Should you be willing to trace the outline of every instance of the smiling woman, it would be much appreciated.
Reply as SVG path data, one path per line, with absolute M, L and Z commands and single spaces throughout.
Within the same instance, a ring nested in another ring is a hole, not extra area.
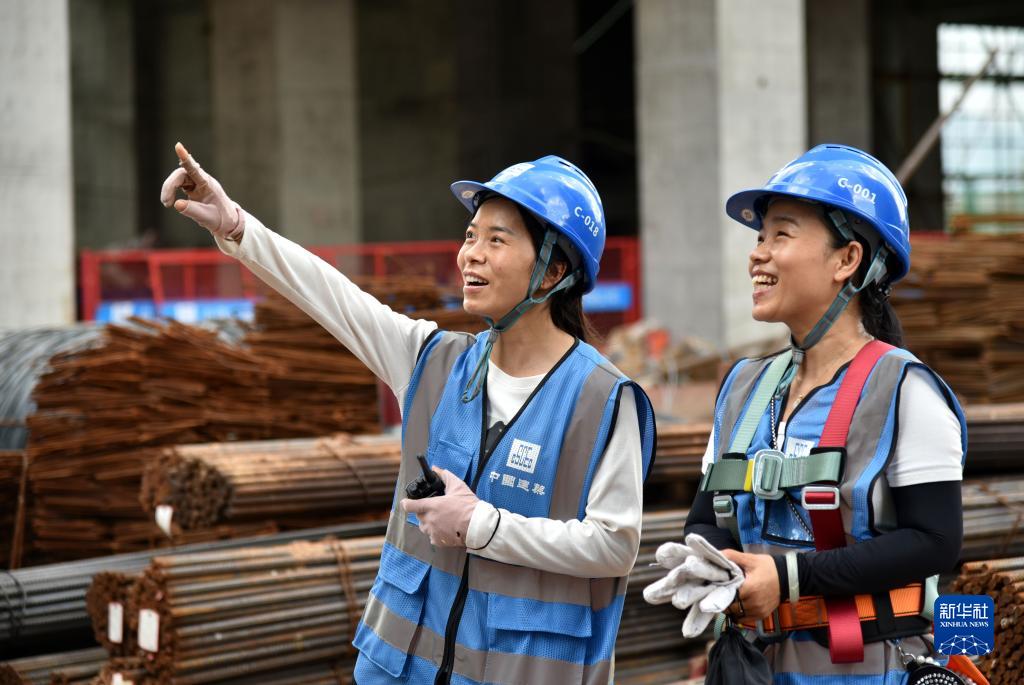
M 794 685 L 816 683 L 898 685 L 912 681 L 909 668 L 934 652 L 928 634 L 936 575 L 956 565 L 963 531 L 959 489 L 966 443 L 965 423 L 955 396 L 938 376 L 902 348 L 899 324 L 887 301 L 890 285 L 907 274 L 910 258 L 905 194 L 891 172 L 872 156 L 848 146 L 824 145 L 812 149 L 777 172 L 764 187 L 734 194 L 725 207 L 730 216 L 758 233 L 747 267 L 752 281 L 752 316 L 759 321 L 784 323 L 791 331 L 792 347 L 768 358 L 741 360 L 725 378 L 716 403 L 715 427 L 704 458 L 704 478 L 689 515 L 685 531 L 700 533 L 745 570 L 746 578 L 728 615 L 763 652 L 778 684 Z
M 222 187 L 178 145 L 182 166 L 166 180 L 160 199 L 212 231 L 222 249 L 317 320 L 393 389 L 403 409 L 403 453 L 398 484 L 405 486 L 421 471 L 417 457 L 426 457 L 445 487 L 439 497 L 395 499 L 380 565 L 353 642 L 359 653 L 355 674 L 357 683 L 607 683 L 611 679 L 615 638 L 623 608 L 626 579 L 638 552 L 643 482 L 652 464 L 655 432 L 652 406 L 643 392 L 587 343 L 581 299 L 595 284 L 605 240 L 604 216 L 599 193 L 581 169 L 554 155 L 508 168 L 487 182 L 458 181 L 450 189 L 471 214 L 459 256 L 465 309 L 488 320 L 490 330 L 478 336 L 442 331 L 433 322 L 414 321 L 389 309 L 311 253 L 271 231 L 229 199 Z M 174 200 L 179 188 L 187 197 Z

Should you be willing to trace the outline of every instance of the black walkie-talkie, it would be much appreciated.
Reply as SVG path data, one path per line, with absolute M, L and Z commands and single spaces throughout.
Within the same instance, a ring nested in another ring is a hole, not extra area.
M 429 466 L 424 455 L 418 455 L 417 458 L 424 474 L 406 485 L 406 494 L 409 499 L 420 499 L 443 495 L 445 494 L 445 488 L 442 480 Z

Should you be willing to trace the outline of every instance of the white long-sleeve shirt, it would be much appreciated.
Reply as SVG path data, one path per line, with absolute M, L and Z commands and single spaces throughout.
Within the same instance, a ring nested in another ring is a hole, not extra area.
M 529 518 L 502 509 L 495 537 L 477 554 L 497 561 L 582 577 L 616 577 L 628 574 L 638 553 L 642 512 L 642 476 L 640 431 L 632 389 L 624 390 L 612 435 L 596 472 L 582 521 L 562 521 L 536 517 Z M 221 251 L 238 259 L 257 276 L 317 321 L 392 389 L 402 407 L 420 347 L 437 326 L 434 322 L 412 319 L 395 312 L 358 287 L 336 269 L 302 247 L 268 229 L 252 215 L 245 214 L 245 235 L 240 243 L 216 239 Z M 544 376 L 511 377 L 491 362 L 487 379 L 489 407 L 488 425 L 511 420 Z M 480 501 L 475 508 L 467 535 L 467 547 L 484 546 L 498 523 L 499 512 L 492 504 Z

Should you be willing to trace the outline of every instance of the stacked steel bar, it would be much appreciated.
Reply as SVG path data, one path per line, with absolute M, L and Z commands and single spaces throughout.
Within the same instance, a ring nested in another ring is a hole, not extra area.
M 50 359 L 49 370 L 38 379 L 33 396 L 39 407 L 28 420 L 31 491 L 34 499 L 31 518 L 32 544 L 38 558 L 72 558 L 144 548 L 162 537 L 156 526 L 148 522 L 136 499 L 144 461 L 138 446 L 227 439 L 270 437 L 275 416 L 268 406 L 267 366 L 253 355 L 220 339 L 215 332 L 172 323 L 131 327 L 107 326 L 102 343 L 85 350 L 59 354 Z
M 394 438 L 358 437 L 339 434 L 328 438 L 207 444 L 165 448 L 160 458 L 150 461 L 143 478 L 140 498 L 147 511 L 154 512 L 158 506 L 172 507 L 174 524 L 186 530 L 208 527 L 217 523 L 253 520 L 271 520 L 284 525 L 297 516 L 327 516 L 355 510 L 379 512 L 383 518 L 392 500 L 401 456 L 400 443 Z
M 1019 284 L 1024 272 L 1024 243 L 1018 235 L 998 236 L 951 236 L 947 241 L 918 237 L 912 239 L 914 258 L 910 273 L 894 292 L 893 302 L 903 323 L 908 347 L 943 376 L 961 397 L 972 402 L 1005 402 L 1024 401 L 1024 376 L 1018 371 L 1024 359 L 1024 295 Z
M 960 574 L 953 584 L 951 592 L 959 594 L 988 594 L 995 600 L 995 644 L 992 652 L 980 659 L 979 667 L 992 685 L 1018 685 L 1024 681 L 1024 556 L 964 564 Z
M 205 683 L 248 676 L 252 682 L 267 682 L 262 675 L 290 665 L 351 667 L 350 639 L 379 565 L 382 536 L 341 541 L 298 543 L 287 546 L 156 557 L 136 586 L 140 651 L 148 671 L 167 683 Z M 645 515 L 641 550 L 628 590 L 616 650 L 617 658 L 630 659 L 641 674 L 649 672 L 640 666 L 660 661 L 662 672 L 681 666 L 688 649 L 696 644 L 681 635 L 682 614 L 670 606 L 650 607 L 642 601 L 643 586 L 664 574 L 664 569 L 649 567 L 661 542 L 680 539 L 685 510 Z M 158 631 L 145 637 L 143 625 L 158 626 Z
M 19 531 L 23 530 L 25 511 L 25 501 L 24 497 L 27 478 L 27 458 L 23 451 L 17 450 L 0 450 L 0 567 L 9 568 L 19 566 L 20 555 L 15 548 L 19 546 Z
M 657 450 L 654 469 L 651 475 L 653 481 L 699 480 L 701 473 L 701 461 L 706 449 L 712 428 L 711 424 L 670 424 L 664 423 L 658 425 Z
M 106 652 L 100 647 L 19 659 L 0 664 L 0 685 L 47 685 L 52 684 L 71 685 L 87 685 L 100 671 L 107 659 Z
M 181 685 L 214 682 L 280 670 L 284 667 L 348 661 L 344 669 L 349 673 L 354 657 L 350 643 L 368 592 L 378 569 L 384 537 L 316 542 L 298 542 L 284 546 L 156 557 L 137 586 L 138 642 L 147 670 L 164 682 Z
M 1024 403 L 973 405 L 965 407 L 968 428 L 969 442 L 966 468 L 968 472 L 981 474 L 999 471 L 1024 471 Z
M 86 608 L 91 620 L 95 639 L 111 656 L 121 656 L 134 655 L 136 650 L 134 629 L 129 620 L 134 614 L 130 601 L 133 587 L 138 580 L 138 575 L 126 573 L 103 571 L 94 575 L 86 594 Z
M 0 597 L 4 598 L 4 610 L 0 612 L 0 658 L 13 656 L 16 650 L 33 646 L 41 642 L 51 644 L 55 641 L 78 641 L 91 639 L 90 615 L 87 611 L 86 594 L 93 577 L 99 572 L 116 572 L 133 575 L 140 574 L 149 564 L 155 552 L 134 553 L 21 569 L 0 574 Z M 383 521 L 337 525 L 260 537 L 238 539 L 180 547 L 173 550 L 188 553 L 284 544 L 296 540 L 318 539 L 331 535 L 341 538 L 381 534 L 386 526 Z
M 961 560 L 976 560 L 990 558 L 994 556 L 1024 555 L 1024 478 L 1019 476 L 1015 478 L 1008 477 L 966 480 L 962 485 L 964 537 Z

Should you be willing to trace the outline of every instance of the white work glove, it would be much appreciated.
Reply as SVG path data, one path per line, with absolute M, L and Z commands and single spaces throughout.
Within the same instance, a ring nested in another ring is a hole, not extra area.
M 240 241 L 244 231 L 244 216 L 240 207 L 229 198 L 218 181 L 203 170 L 179 141 L 175 146 L 180 166 L 171 173 L 163 183 L 160 198 L 165 207 L 173 207 L 182 214 L 189 217 L 212 233 L 227 240 Z M 175 199 L 178 188 L 185 192 L 187 199 Z
M 406 512 L 417 514 L 420 530 L 429 537 L 431 544 L 437 546 L 464 547 L 471 518 L 479 499 L 464 481 L 445 469 L 433 467 L 443 481 L 445 488 L 445 495 L 416 500 L 405 498 L 399 503 Z
M 726 557 L 698 534 L 691 534 L 686 537 L 686 545 L 673 542 L 663 543 L 656 552 L 656 563 L 670 570 L 667 575 L 643 589 L 646 602 L 653 604 L 662 604 L 670 601 L 678 610 L 689 610 L 682 627 L 683 634 L 687 637 L 696 637 L 704 631 L 716 614 L 723 612 L 732 602 L 744 578 L 742 569 Z

